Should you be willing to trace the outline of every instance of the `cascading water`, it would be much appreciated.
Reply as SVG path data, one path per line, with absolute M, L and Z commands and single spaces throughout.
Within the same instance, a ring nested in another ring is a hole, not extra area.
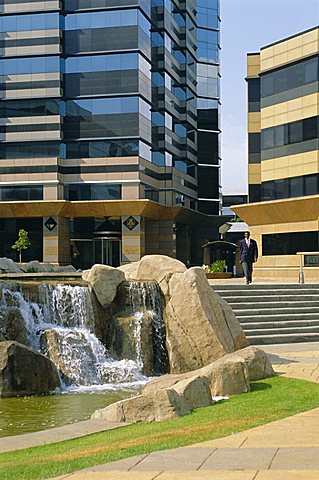
M 104 346 L 93 333 L 94 320 L 93 310 L 89 293 L 87 287 L 64 285 L 39 285 L 39 303 L 32 302 L 27 299 L 21 290 L 14 291 L 9 288 L 4 288 L 0 305 L 0 312 L 9 308 L 15 307 L 19 310 L 27 332 L 27 342 L 29 346 L 38 351 L 44 351 L 59 368 L 62 373 L 62 378 L 68 385 L 100 388 L 113 386 L 118 383 L 123 388 L 123 384 L 147 381 L 142 374 L 139 364 L 131 360 L 121 360 L 117 361 L 110 358 Z
M 130 298 L 134 317 L 133 333 L 135 341 L 136 355 L 136 362 L 141 370 L 143 367 L 142 342 L 142 328 L 144 315 L 149 315 L 152 319 L 152 332 L 153 354 L 153 370 L 156 375 L 160 374 L 167 373 L 168 369 L 168 358 L 165 343 L 166 338 L 165 331 L 165 326 L 163 320 L 163 313 L 160 290 L 158 284 L 154 282 L 130 282 L 129 289 Z

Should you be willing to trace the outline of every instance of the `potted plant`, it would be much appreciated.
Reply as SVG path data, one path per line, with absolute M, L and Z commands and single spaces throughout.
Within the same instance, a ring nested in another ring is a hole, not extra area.
M 231 273 L 226 271 L 226 261 L 224 260 L 218 260 L 208 266 L 203 266 L 204 269 L 206 274 L 206 277 L 211 279 L 214 278 L 231 278 L 232 274 Z

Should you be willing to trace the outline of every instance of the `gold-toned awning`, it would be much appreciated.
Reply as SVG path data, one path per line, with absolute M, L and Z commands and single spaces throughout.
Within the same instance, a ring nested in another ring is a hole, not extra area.
M 319 214 L 319 195 L 314 195 L 310 196 L 253 203 L 231 206 L 230 208 L 243 220 L 250 226 L 285 223 L 311 221 L 318 220 Z
M 168 206 L 162 205 L 147 199 L 139 200 L 113 200 L 91 201 L 69 201 L 65 200 L 47 201 L 29 201 L 7 202 L 0 202 L 0 218 L 21 218 L 58 216 L 67 218 L 90 217 L 115 217 L 135 215 L 154 220 L 171 220 L 196 225 L 204 225 L 221 224 L 225 222 L 225 218 L 217 215 L 211 216 L 207 215 L 179 206 Z

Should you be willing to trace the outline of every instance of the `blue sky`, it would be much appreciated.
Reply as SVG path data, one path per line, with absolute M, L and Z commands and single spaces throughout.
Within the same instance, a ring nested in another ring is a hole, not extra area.
M 222 48 L 221 57 L 221 68 L 222 78 L 221 82 L 222 120 L 222 185 L 224 194 L 239 193 L 247 193 L 247 128 L 246 85 L 244 79 L 246 75 L 246 53 L 259 51 L 261 47 L 315 26 L 319 24 L 319 0 L 220 0 L 221 6 L 221 44 Z

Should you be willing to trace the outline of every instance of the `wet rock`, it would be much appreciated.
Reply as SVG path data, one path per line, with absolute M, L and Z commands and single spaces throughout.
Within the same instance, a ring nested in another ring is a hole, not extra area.
M 25 346 L 13 341 L 5 341 L 0 343 L 0 397 L 13 397 L 23 395 L 29 395 L 46 394 L 56 389 L 60 384 L 56 366 L 45 356 Z
M 66 384 L 87 385 L 99 383 L 98 373 L 96 367 L 96 358 L 92 350 L 91 342 L 94 340 L 88 332 L 73 330 L 75 329 L 46 329 L 41 336 L 41 347 L 46 356 L 59 368 L 63 380 Z M 101 350 L 102 355 L 105 353 Z
M 149 376 L 153 374 L 153 331 L 152 327 L 153 321 L 152 315 L 146 311 L 141 313 L 138 317 L 132 316 L 132 312 L 127 309 L 127 312 L 123 311 L 116 315 L 112 320 L 113 327 L 109 345 L 109 349 L 110 355 L 114 358 L 121 359 L 121 358 L 133 360 L 140 366 L 142 373 Z
M 13 340 L 25 345 L 27 345 L 27 331 L 24 319 L 21 312 L 19 308 L 14 306 L 10 306 L 12 307 L 8 307 L 1 312 L 0 319 L 0 331 L 2 335 L 2 340 Z

